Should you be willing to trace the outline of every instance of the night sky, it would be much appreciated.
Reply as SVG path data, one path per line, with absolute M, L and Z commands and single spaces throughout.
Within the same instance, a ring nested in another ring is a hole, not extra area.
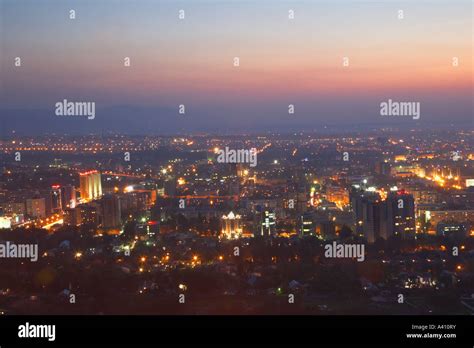
M 206 131 L 215 132 L 322 129 L 327 126 L 350 130 L 355 126 L 374 125 L 402 125 L 410 127 L 427 127 L 435 125 L 452 125 L 465 128 L 473 126 L 472 2 L 468 0 L 394 1 L 240 1 L 82 0 L 78 1 L 48 0 L 0 0 L 1 79 L 0 99 L 1 137 L 14 130 L 20 133 L 66 132 L 75 133 L 113 131 L 128 133 L 164 133 Z M 421 117 L 418 122 L 407 118 L 383 118 L 380 114 L 380 103 L 389 100 L 421 102 Z M 55 116 L 54 104 L 63 100 L 96 102 L 96 119 Z M 186 106 L 186 115 L 177 113 L 180 103 Z M 288 104 L 295 104 L 295 114 L 288 115 Z M 15 57 L 21 57 L 22 67 L 14 67 Z M 124 67 L 124 57 L 131 57 L 131 67 Z M 76 10 L 76 20 L 69 19 L 70 8 Z M 185 20 L 178 19 L 179 9 L 185 9 Z M 240 67 L 233 66 L 233 57 L 240 57 Z M 296 11 L 294 20 L 288 18 L 289 9 Z M 343 66 L 343 57 L 349 57 L 349 66 Z M 459 66 L 452 66 L 453 56 L 458 58 Z M 403 10 L 404 18 L 398 19 L 398 10 Z

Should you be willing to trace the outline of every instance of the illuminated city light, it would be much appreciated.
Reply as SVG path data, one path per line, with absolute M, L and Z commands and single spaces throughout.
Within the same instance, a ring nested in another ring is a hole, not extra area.
M 241 224 L 241 215 L 235 214 L 231 211 L 228 215 L 222 215 L 222 222 L 223 224 L 220 236 L 220 238 L 229 240 L 241 238 L 243 231 Z

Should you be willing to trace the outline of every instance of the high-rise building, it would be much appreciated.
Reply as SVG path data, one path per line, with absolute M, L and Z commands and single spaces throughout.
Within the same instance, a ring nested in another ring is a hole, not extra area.
M 262 236 L 266 236 L 266 237 L 275 235 L 276 231 L 276 216 L 275 212 L 266 209 L 261 213 L 260 228 L 260 235 Z
M 56 213 L 64 211 L 68 208 L 74 208 L 76 205 L 76 192 L 74 186 L 67 186 L 53 185 L 51 189 L 50 199 L 51 212 Z
M 131 213 L 140 211 L 145 210 L 150 206 L 156 201 L 156 197 L 157 196 L 153 197 L 153 193 L 147 192 L 131 192 L 120 196 L 121 211 L 125 213 Z
M 83 225 L 90 225 L 97 226 L 98 224 L 98 209 L 97 205 L 93 204 L 83 204 L 79 206 L 80 214 L 80 223 Z
M 91 171 L 80 173 L 80 193 L 82 201 L 88 202 L 98 198 L 102 196 L 101 175 L 99 172 L 94 170 L 95 171 Z
M 303 236 L 314 235 L 315 229 L 313 222 L 312 215 L 308 213 L 306 213 L 301 216 L 300 223 L 300 235 Z
M 45 218 L 46 216 L 46 205 L 45 198 L 34 198 L 30 199 L 26 199 L 26 207 L 27 215 L 33 218 Z
M 61 189 L 59 185 L 53 185 L 51 189 L 51 197 L 50 195 L 51 201 L 51 209 L 53 213 L 57 213 L 62 211 L 63 210 L 61 198 Z
M 377 200 L 374 201 L 369 199 L 365 199 L 362 204 L 362 224 L 364 237 L 367 239 L 368 243 L 373 243 L 376 239 L 381 237 L 381 233 L 384 216 L 385 206 L 384 202 Z
M 415 236 L 415 207 L 413 195 L 400 191 L 397 192 L 391 192 L 388 196 L 386 202 L 387 210 L 386 214 L 387 228 L 387 237 L 394 235 L 398 235 L 404 238 L 410 238 Z
M 357 232 L 364 235 L 368 242 L 372 243 L 379 238 L 387 239 L 392 236 L 399 236 L 403 238 L 413 237 L 415 233 L 415 208 L 413 195 L 407 193 L 403 191 L 392 192 L 388 195 L 386 200 L 382 200 L 380 196 L 375 192 L 365 191 L 355 191 L 351 193 L 351 203 L 355 219 Z
M 76 205 L 76 189 L 73 185 L 70 185 L 66 186 L 62 186 L 61 189 L 61 204 L 63 209 L 70 208 L 74 208 Z
M 81 221 L 80 208 L 66 208 L 65 210 L 64 208 L 64 213 L 63 218 L 64 216 L 64 224 L 67 225 L 73 226 L 77 226 L 81 224 Z
M 367 239 L 369 243 L 374 241 L 376 237 L 375 228 L 374 216 L 378 216 L 380 215 L 377 211 L 377 203 L 381 197 L 376 192 L 359 189 L 353 189 L 350 194 L 351 207 L 355 221 L 356 228 L 356 232 L 358 235 L 362 235 Z
M 234 239 L 238 239 L 242 236 L 241 217 L 242 216 L 234 214 L 232 211 L 227 215 L 223 215 L 221 219 L 222 224 L 222 228 L 220 236 L 221 239 L 226 239 L 230 240 Z
M 108 229 L 112 229 L 117 228 L 121 226 L 121 203 L 119 197 L 110 194 L 105 196 L 100 200 L 101 206 L 101 210 L 102 220 L 101 224 L 103 228 Z

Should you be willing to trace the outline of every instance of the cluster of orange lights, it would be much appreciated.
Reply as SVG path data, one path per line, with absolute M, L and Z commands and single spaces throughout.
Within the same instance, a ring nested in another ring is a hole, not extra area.
M 462 189 L 462 187 L 458 184 L 460 179 L 458 176 L 454 176 L 450 174 L 446 176 L 437 174 L 433 174 L 430 176 L 426 176 L 422 174 L 419 174 L 418 176 L 425 179 L 429 181 L 433 181 L 441 187 L 445 187 L 446 184 L 450 183 L 452 183 L 448 186 L 455 189 Z
M 79 173 L 80 176 L 84 176 L 94 174 L 99 172 L 96 170 L 90 170 L 92 171 L 88 171 Z

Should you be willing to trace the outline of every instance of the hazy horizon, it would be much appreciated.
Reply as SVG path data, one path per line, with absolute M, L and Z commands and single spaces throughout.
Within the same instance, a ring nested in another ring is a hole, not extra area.
M 80 134 L 110 130 L 127 134 L 209 131 L 278 131 L 316 129 L 329 125 L 352 129 L 353 125 L 375 124 L 419 128 L 457 125 L 461 127 L 473 125 L 472 4 L 469 0 L 408 2 L 332 1 L 185 1 L 145 0 L 140 2 L 111 0 L 99 2 L 89 0 L 64 2 L 55 0 L 31 1 L 0 0 L 0 38 L 2 50 L 0 96 L 0 115 L 3 132 L 43 133 L 49 131 Z M 64 100 L 75 102 L 95 102 L 97 115 L 94 120 L 55 116 L 55 104 Z M 380 103 L 390 99 L 401 102 L 418 102 L 421 106 L 420 120 L 401 117 L 380 117 Z M 177 113 L 180 104 L 185 105 L 185 115 Z M 21 57 L 21 66 L 14 66 L 15 57 Z M 124 57 L 130 57 L 130 66 L 124 67 Z M 180 9 L 184 9 L 185 19 L 178 19 Z M 294 105 L 294 114 L 287 113 L 289 104 Z M 233 66 L 234 57 L 239 57 L 239 67 Z M 289 19 L 289 9 L 294 10 L 294 19 Z M 75 19 L 70 19 L 70 9 L 75 11 Z M 349 66 L 343 66 L 344 57 L 348 58 Z M 458 60 L 458 66 L 451 65 L 454 57 Z M 402 9 L 403 19 L 397 18 Z

